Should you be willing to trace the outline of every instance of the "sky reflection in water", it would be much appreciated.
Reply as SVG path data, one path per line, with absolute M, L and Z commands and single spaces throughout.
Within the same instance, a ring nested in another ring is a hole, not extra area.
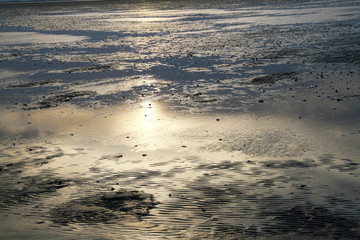
M 26 182 L 27 176 L 56 176 L 61 179 L 70 179 L 70 186 L 58 191 L 57 195 L 37 204 L 45 208 L 53 206 L 52 201 L 63 203 L 96 192 L 126 189 L 137 189 L 153 195 L 160 203 L 140 225 L 117 221 L 114 226 L 131 230 L 134 226 L 148 237 L 147 229 L 171 236 L 181 231 L 197 228 L 204 224 L 212 228 L 220 228 L 225 224 L 228 230 L 240 225 L 246 228 L 250 226 L 265 227 L 273 223 L 265 221 L 259 223 L 254 214 L 263 214 L 274 207 L 275 212 L 280 201 L 282 207 L 303 206 L 304 202 L 336 211 L 340 205 L 335 202 L 343 200 L 350 201 L 342 205 L 342 216 L 352 216 L 357 214 L 353 206 L 358 203 L 357 180 L 360 172 L 357 166 L 359 134 L 341 126 L 320 123 L 291 117 L 262 114 L 232 114 L 186 115 L 173 112 L 163 103 L 147 101 L 129 107 L 115 106 L 97 109 L 87 109 L 68 106 L 51 109 L 15 112 L 4 110 L 1 118 L 2 140 L 1 154 L 4 163 L 14 163 L 2 168 L 11 171 L 1 178 L 6 182 Z M 12 167 L 22 170 L 18 177 L 11 173 Z M 240 215 L 242 220 L 232 222 L 228 220 Z M 100 228 L 99 234 L 107 230 L 108 225 Z M 210 222 L 202 222 L 204 218 L 210 218 Z M 45 225 L 49 225 L 51 221 L 44 220 Z M 21 228 L 28 229 L 24 224 Z

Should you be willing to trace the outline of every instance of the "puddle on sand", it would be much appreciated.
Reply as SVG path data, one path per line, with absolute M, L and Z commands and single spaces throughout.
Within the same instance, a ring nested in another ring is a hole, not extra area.
M 243 238 L 299 235 L 336 238 L 344 236 L 351 238 L 358 236 L 360 216 L 358 182 L 359 172 L 358 132 L 352 134 L 353 129 L 334 125 L 271 115 L 241 114 L 235 115 L 184 115 L 170 111 L 163 103 L 149 101 L 135 104 L 131 107 L 114 106 L 96 109 L 77 108 L 65 104 L 57 108 L 14 112 L 2 110 L 0 123 L 1 135 L 1 182 L 6 183 L 1 186 L 2 235 L 9 238 L 19 237 L 18 229 L 31 238 L 35 235 L 41 238 L 49 237 L 63 239 L 75 237 L 80 239 L 99 238 L 114 238 L 149 239 L 154 238 L 239 237 Z M 27 219 L 26 223 L 18 219 Z

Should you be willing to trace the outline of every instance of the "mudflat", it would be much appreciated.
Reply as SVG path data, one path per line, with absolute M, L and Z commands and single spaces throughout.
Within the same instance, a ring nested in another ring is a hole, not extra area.
M 190 3 L 168 1 L 94 2 L 0 4 L 0 239 L 303 239 L 358 239 L 360 232 L 360 110 L 359 3 L 355 1 L 292 1 L 276 2 L 197 1 Z

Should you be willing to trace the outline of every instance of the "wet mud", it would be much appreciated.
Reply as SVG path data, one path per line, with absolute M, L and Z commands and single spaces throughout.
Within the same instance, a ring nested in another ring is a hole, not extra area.
M 15 85 L 8 85 L 7 88 L 24 88 L 35 87 L 39 86 L 46 85 L 54 83 L 60 82 L 60 80 L 48 80 L 44 81 L 38 81 L 26 83 L 22 83 Z
M 301 235 L 307 235 L 315 238 L 320 237 L 324 237 L 334 239 L 355 239 L 359 234 L 359 224 L 356 222 L 345 218 L 339 217 L 335 215 L 325 208 L 318 206 L 294 206 L 292 208 L 276 212 L 263 213 L 264 215 L 273 218 L 275 223 L 270 227 L 264 229 L 265 232 L 274 233 L 286 233 L 295 231 Z
M 62 94 L 46 98 L 40 102 L 38 103 L 38 107 L 26 108 L 29 109 L 34 109 L 39 108 L 39 109 L 56 107 L 60 106 L 61 103 L 67 102 L 75 98 L 87 96 L 88 96 L 95 93 L 94 92 L 88 91 L 80 91 L 76 92 L 72 92 L 64 94 Z
M 60 206 L 52 210 L 50 214 L 53 221 L 60 224 L 68 224 L 78 222 L 91 224 L 100 223 L 105 223 L 109 221 L 117 220 L 121 221 L 122 217 L 124 222 L 127 220 L 125 216 L 134 216 L 140 221 L 142 216 L 148 215 L 150 209 L 154 208 L 156 204 L 152 195 L 137 191 L 130 191 L 125 190 L 109 193 L 101 194 L 71 201 Z
M 290 78 L 296 75 L 296 73 L 277 73 L 273 74 L 264 76 L 259 76 L 251 79 L 250 83 L 253 84 L 268 84 L 275 83 L 275 82 L 286 78 Z
M 45 196 L 49 194 L 55 193 L 59 189 L 69 186 L 70 180 L 55 178 L 46 175 L 40 176 L 23 176 L 24 164 L 18 163 L 11 163 L 1 167 L 1 174 L 0 178 L 2 179 L 3 185 L 0 190 L 1 194 L 0 202 L 0 206 L 2 209 L 24 204 L 29 204 L 36 199 L 41 199 Z M 43 161 L 42 164 L 46 164 Z
M 104 71 L 109 70 L 113 67 L 110 65 L 100 65 L 96 66 L 87 67 L 79 68 L 75 68 L 67 70 L 65 70 L 66 72 L 71 73 L 85 72 L 90 71 L 88 72 L 95 71 Z

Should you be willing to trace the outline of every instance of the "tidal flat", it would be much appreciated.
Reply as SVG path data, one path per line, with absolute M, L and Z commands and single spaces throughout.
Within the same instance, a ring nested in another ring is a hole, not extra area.
M 360 235 L 360 28 L 359 1 L 238 1 L 113 1 L 30 3 L 0 3 L 0 239 L 358 239 Z

